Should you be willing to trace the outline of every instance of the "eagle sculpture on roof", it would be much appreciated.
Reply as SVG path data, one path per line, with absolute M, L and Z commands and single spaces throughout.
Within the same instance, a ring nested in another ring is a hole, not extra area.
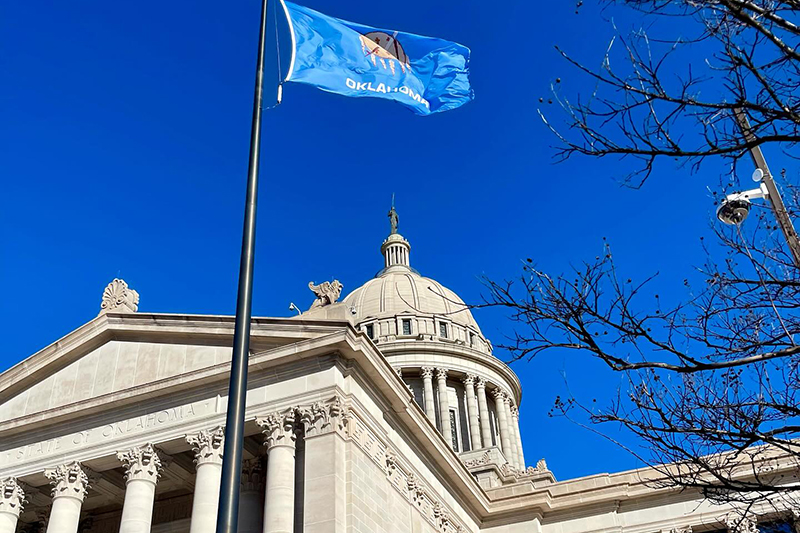
M 332 282 L 326 281 L 316 286 L 312 281 L 308 285 L 310 290 L 316 295 L 316 299 L 312 304 L 309 310 L 335 303 L 341 294 L 343 286 L 338 280 L 333 280 Z

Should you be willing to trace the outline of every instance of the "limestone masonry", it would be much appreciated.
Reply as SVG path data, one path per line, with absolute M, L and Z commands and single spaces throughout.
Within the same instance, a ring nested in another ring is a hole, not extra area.
M 753 509 L 745 521 L 729 519 L 731 510 L 704 502 L 699 495 L 658 487 L 659 474 L 650 468 L 558 482 L 543 458 L 532 463 L 524 455 L 520 430 L 522 389 L 515 373 L 497 357 L 466 305 L 454 292 L 410 267 L 411 244 L 398 231 L 395 211 L 390 234 L 380 248 L 385 267 L 372 279 L 340 300 L 342 285 L 337 281 L 309 285 L 315 296 L 309 311 L 290 318 L 254 318 L 252 329 L 246 433 L 239 530 L 243 533 L 582 533 L 586 532 L 681 533 L 712 531 L 751 533 L 759 522 L 780 520 L 793 527 L 795 509 Z M 223 430 L 234 321 L 232 317 L 139 313 L 139 294 L 117 278 L 104 291 L 99 316 L 0 375 L 0 533 L 214 532 L 223 451 Z

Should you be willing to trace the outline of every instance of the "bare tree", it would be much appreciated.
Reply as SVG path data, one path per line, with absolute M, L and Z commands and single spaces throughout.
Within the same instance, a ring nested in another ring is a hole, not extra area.
M 542 117 L 561 142 L 557 154 L 564 159 L 576 153 L 593 156 L 615 155 L 636 159 L 639 164 L 628 176 L 630 185 L 637 186 L 649 177 L 658 158 L 681 159 L 697 165 L 709 156 L 740 157 L 748 148 L 765 143 L 778 143 L 788 153 L 800 139 L 800 1 L 789 0 L 600 0 L 610 7 L 621 6 L 642 14 L 650 30 L 638 29 L 627 34 L 618 33 L 611 41 L 599 68 L 594 69 L 579 61 L 560 48 L 559 52 L 595 85 L 595 90 L 572 101 L 562 95 L 560 79 L 553 84 L 554 97 L 565 112 L 566 122 L 554 124 L 541 112 Z M 754 137 L 747 141 L 736 126 L 733 116 L 735 108 L 741 108 L 751 121 Z M 675 36 L 675 26 L 691 34 Z
M 655 276 L 642 281 L 621 275 L 608 244 L 601 255 L 566 274 L 552 275 L 538 269 L 530 259 L 523 263 L 521 275 L 511 281 L 484 280 L 488 289 L 485 305 L 507 308 L 516 331 L 503 346 L 517 359 L 530 359 L 548 351 L 563 350 L 592 356 L 626 377 L 627 385 L 604 406 L 586 405 L 571 395 L 557 399 L 553 413 L 572 417 L 581 412 L 596 424 L 619 424 L 637 436 L 645 451 L 634 453 L 662 474 L 660 484 L 699 491 L 713 501 L 740 504 L 743 509 L 765 504 L 796 508 L 800 495 L 797 472 L 800 465 L 800 346 L 794 341 L 800 330 L 800 275 L 768 209 L 760 209 L 741 226 L 712 225 L 712 238 L 705 243 L 706 261 L 666 298 L 655 293 Z M 555 97 L 565 112 L 566 124 L 545 121 L 561 142 L 557 155 L 620 156 L 637 161 L 627 183 L 638 187 L 648 178 L 659 158 L 680 160 L 696 166 L 709 158 L 737 160 L 751 147 L 770 142 L 788 153 L 800 139 L 800 3 L 796 0 L 619 0 L 608 3 L 644 14 L 650 29 L 614 37 L 598 70 L 591 69 L 563 52 L 569 62 L 593 80 L 594 90 L 588 98 L 566 99 L 559 79 L 554 85 Z M 661 20 L 669 22 L 664 28 L 694 28 L 696 36 L 651 36 Z M 732 116 L 739 107 L 751 121 L 753 138 L 744 137 Z M 790 216 L 797 214 L 800 197 L 789 185 L 786 204 Z

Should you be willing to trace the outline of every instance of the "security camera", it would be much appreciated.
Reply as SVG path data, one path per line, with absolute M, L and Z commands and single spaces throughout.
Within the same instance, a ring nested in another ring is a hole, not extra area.
M 716 214 L 717 218 L 722 222 L 729 225 L 734 225 L 742 223 L 747 217 L 749 213 L 751 204 L 748 199 L 738 199 L 732 200 L 724 199 L 717 209 Z
M 734 225 L 741 224 L 749 215 L 751 204 L 750 200 L 756 198 L 767 198 L 767 188 L 762 184 L 760 188 L 727 195 L 716 210 L 716 216 L 722 222 L 729 225 Z

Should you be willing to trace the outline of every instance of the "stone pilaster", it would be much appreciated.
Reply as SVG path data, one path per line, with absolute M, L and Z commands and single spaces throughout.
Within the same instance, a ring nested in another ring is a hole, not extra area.
M 436 426 L 436 421 L 434 397 L 433 380 L 434 368 L 430 367 L 421 367 L 421 375 L 423 380 L 424 400 L 425 411 L 426 415 L 433 425 Z
M 448 374 L 446 369 L 437 368 L 436 375 L 438 392 L 441 429 L 442 434 L 449 447 L 453 448 L 453 438 L 449 407 L 449 398 L 447 390 L 446 380 Z
M 256 418 L 256 423 L 262 427 L 268 452 L 268 460 L 266 486 L 266 494 L 264 512 L 264 533 L 294 533 L 295 469 L 295 446 L 298 428 L 297 408 L 291 408 L 283 411 L 274 413 L 262 418 Z
M 53 486 L 52 495 L 52 505 L 47 527 L 47 533 L 77 533 L 80 517 L 81 508 L 89 487 L 88 476 L 79 463 L 74 461 L 44 471 L 44 475 L 48 478 Z
M 238 529 L 239 533 L 263 533 L 263 515 L 264 503 L 263 496 L 265 475 L 262 457 L 256 457 L 251 459 L 243 461 L 241 479 L 241 488 L 239 504 L 239 510 Z
M 20 533 L 43 533 L 47 531 L 48 524 L 51 512 L 51 506 L 33 509 L 34 520 L 19 528 Z M 31 495 L 30 491 L 26 489 L 26 494 Z
M 162 466 L 161 458 L 152 444 L 147 444 L 140 447 L 139 446 L 117 453 L 117 457 L 123 464 L 125 468 L 126 487 L 119 533 L 149 533 L 151 527 L 155 490 Z
M 224 430 L 221 426 L 210 430 L 203 430 L 185 437 L 195 454 L 196 474 L 190 526 L 190 533 L 213 533 L 216 529 L 217 514 L 221 479 L 223 444 L 224 446 Z
M 482 448 L 479 421 L 479 409 L 475 392 L 475 384 L 476 376 L 468 373 L 463 379 L 466 395 L 466 399 L 470 429 L 471 446 L 471 450 Z
M 513 431 L 515 440 L 515 444 L 517 452 L 517 466 L 520 471 L 524 471 L 526 466 L 525 464 L 524 455 L 521 438 L 521 434 L 519 422 L 519 408 L 515 405 L 511 405 L 510 409 L 511 413 L 511 424 Z
M 14 478 L 9 478 L 0 479 L 0 533 L 14 533 L 17 525 L 18 519 L 26 501 L 24 491 L 20 483 Z
M 491 433 L 490 417 L 486 395 L 486 381 L 482 378 L 478 377 L 476 381 L 476 385 L 478 409 L 480 420 L 481 434 L 484 448 L 492 447 L 493 443 Z
M 327 401 L 316 403 L 310 406 L 298 408 L 299 420 L 305 429 L 303 485 L 303 500 L 306 504 L 301 515 L 295 518 L 303 520 L 302 529 L 306 531 L 324 531 L 332 533 L 343 533 L 347 530 L 346 483 L 346 474 L 348 427 L 353 422 L 349 407 L 337 396 Z

